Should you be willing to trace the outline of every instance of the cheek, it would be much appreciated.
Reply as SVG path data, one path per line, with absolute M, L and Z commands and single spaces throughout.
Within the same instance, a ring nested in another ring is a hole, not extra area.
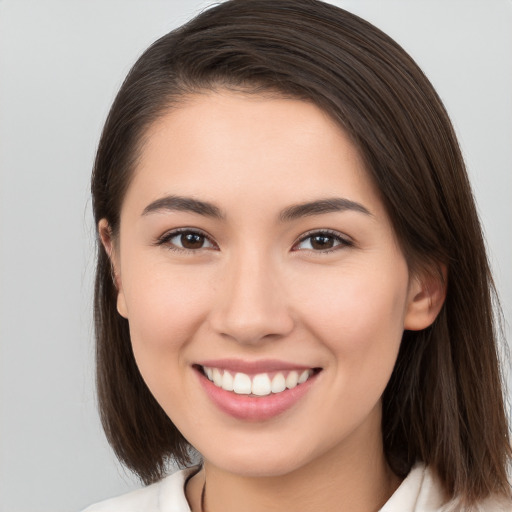
M 316 340 L 324 346 L 330 354 L 329 362 L 325 377 L 332 393 L 327 395 L 323 406 L 332 412 L 328 421 L 333 438 L 339 435 L 340 431 L 348 432 L 363 422 L 378 405 L 395 365 L 403 333 L 404 310 L 406 306 L 408 272 L 390 273 L 388 278 L 369 270 L 364 273 L 343 274 L 335 278 L 317 280 L 305 298 L 302 317 L 308 330 Z M 319 416 L 323 409 L 318 409 Z
M 127 305 L 130 324 L 140 341 L 144 343 L 152 344 L 161 340 L 167 345 L 179 342 L 195 322 L 199 322 L 204 308 L 204 302 L 210 300 L 208 288 L 204 283 L 204 277 L 201 272 L 182 269 L 174 270 L 164 263 L 156 263 L 134 267 L 126 272 L 127 279 L 123 279 L 124 294 Z
M 355 269 L 346 269 L 340 273 L 331 272 L 303 284 L 302 289 L 308 293 L 302 293 L 301 312 L 307 326 L 337 357 L 339 364 L 349 361 L 354 364 L 362 364 L 379 360 L 393 364 L 402 337 L 407 297 L 408 275 L 406 265 L 401 265 L 388 272 Z
M 136 362 L 144 379 L 152 391 L 157 395 L 160 382 L 173 380 L 179 378 L 186 365 L 183 355 L 183 350 L 192 339 L 204 321 L 204 316 L 211 300 L 209 287 L 205 286 L 200 272 L 188 272 L 183 269 L 171 273 L 167 265 L 152 264 L 139 268 L 134 268 L 132 272 L 126 272 L 127 278 L 124 287 L 125 298 L 127 305 L 131 340 Z

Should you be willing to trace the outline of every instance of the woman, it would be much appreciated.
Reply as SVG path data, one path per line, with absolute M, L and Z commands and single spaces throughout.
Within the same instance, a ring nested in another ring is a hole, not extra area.
M 231 0 L 209 10 L 152 45 L 133 67 L 114 102 L 99 145 L 92 183 L 94 210 L 100 240 L 95 303 L 100 408 L 105 431 L 118 457 L 150 487 L 95 506 L 91 510 L 255 511 L 260 510 L 510 510 L 510 488 L 507 477 L 510 449 L 497 356 L 492 307 L 493 289 L 481 233 L 461 155 L 449 119 L 432 86 L 408 55 L 380 30 L 341 9 L 312 0 Z M 201 463 L 163 479 L 169 461 L 188 466 L 192 447 L 200 453 Z

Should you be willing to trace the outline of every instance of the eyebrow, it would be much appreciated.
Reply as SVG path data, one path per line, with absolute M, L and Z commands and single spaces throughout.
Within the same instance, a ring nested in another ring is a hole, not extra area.
M 151 213 L 162 211 L 180 211 L 196 213 L 203 216 L 210 217 L 221 220 L 226 218 L 219 208 L 211 203 L 187 197 L 171 195 L 156 200 L 149 204 L 144 210 L 142 214 L 143 216 Z
M 280 212 L 279 219 L 282 222 L 288 222 L 302 217 L 325 214 L 334 212 L 355 211 L 367 215 L 372 216 L 369 210 L 360 203 L 344 198 L 333 197 L 289 206 Z M 143 211 L 142 216 L 157 212 L 166 211 L 179 211 L 190 212 L 220 220 L 224 220 L 225 216 L 220 208 L 209 202 L 199 200 L 188 197 L 169 195 L 156 200 L 149 204 Z
M 362 213 L 366 215 L 372 216 L 369 210 L 360 203 L 344 198 L 333 197 L 294 205 L 286 208 L 281 212 L 279 217 L 281 221 L 285 222 L 294 220 L 301 217 L 324 214 L 333 212 L 354 211 Z

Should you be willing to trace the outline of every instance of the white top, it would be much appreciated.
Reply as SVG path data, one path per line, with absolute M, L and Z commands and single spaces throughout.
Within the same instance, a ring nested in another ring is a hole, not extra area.
M 82 512 L 190 512 L 190 508 L 184 493 L 184 487 L 187 477 L 197 469 L 189 468 L 177 472 L 152 485 L 128 493 L 124 495 L 101 502 L 88 508 Z M 463 512 L 454 502 L 443 505 L 442 491 L 432 472 L 422 464 L 417 464 L 379 512 Z M 477 510 L 483 512 L 511 512 L 512 506 L 496 500 L 490 499 L 482 503 Z

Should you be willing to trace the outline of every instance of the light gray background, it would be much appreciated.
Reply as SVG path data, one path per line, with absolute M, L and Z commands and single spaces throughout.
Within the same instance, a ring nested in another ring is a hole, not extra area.
M 95 410 L 91 308 L 94 238 L 88 189 L 90 171 L 102 124 L 118 87 L 137 56 L 156 38 L 183 22 L 211 2 L 184 0 L 0 0 L 0 431 L 0 512 L 53 512 L 76 511 L 90 503 L 123 492 L 138 485 L 116 463 L 104 439 Z M 512 319 L 512 66 L 512 2 L 508 0 L 419 0 L 385 1 L 350 0 L 334 2 L 358 14 L 385 30 L 408 50 L 432 80 L 452 116 L 468 164 L 507 321 Z

